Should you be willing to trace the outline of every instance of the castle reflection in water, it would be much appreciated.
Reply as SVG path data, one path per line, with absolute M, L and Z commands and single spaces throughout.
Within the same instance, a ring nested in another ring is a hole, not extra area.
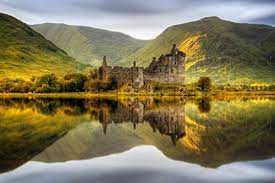
M 176 98 L 164 97 L 158 98 L 146 97 L 144 98 L 134 98 L 112 99 L 101 98 L 87 99 L 0 99 L 0 105 L 7 109 L 13 107 L 24 110 L 27 109 L 31 109 L 36 114 L 41 114 L 49 116 L 54 116 L 57 114 L 63 114 L 67 116 L 73 116 L 90 115 L 91 122 L 101 122 L 105 135 L 108 131 L 108 125 L 113 124 L 132 123 L 134 129 L 138 128 L 138 124 L 147 123 L 151 126 L 153 132 L 154 132 L 169 136 L 174 144 L 181 138 L 185 136 L 185 110 L 186 98 Z M 209 112 L 210 108 L 210 103 L 207 101 L 201 100 L 203 101 L 195 101 L 201 112 Z
M 32 109 L 34 112 L 49 116 L 53 116 L 58 113 L 62 113 L 68 116 L 80 116 L 86 114 L 90 115 L 91 121 L 101 122 L 105 135 L 108 131 L 108 125 L 113 124 L 132 123 L 134 128 L 138 128 L 138 124 L 147 123 L 151 126 L 153 132 L 158 132 L 164 135 L 170 136 L 173 143 L 176 144 L 177 140 L 185 136 L 185 108 L 186 100 L 183 98 L 172 98 L 166 97 L 158 98 L 146 97 L 144 98 L 134 98 L 112 99 L 101 98 L 91 99 L 14 99 L 0 100 L 0 106 L 4 106 L 9 107 L 13 106 L 20 109 Z
M 115 104 L 115 108 L 105 106 L 101 107 L 98 111 L 98 118 L 103 127 L 103 132 L 107 134 L 107 129 L 109 124 L 113 123 L 118 124 L 128 122 L 133 123 L 133 128 L 137 128 L 138 123 L 149 123 L 154 132 L 158 132 L 164 135 L 170 136 L 174 144 L 176 144 L 177 140 L 185 136 L 184 124 L 185 122 L 185 113 L 184 102 L 179 103 L 178 102 L 176 106 L 169 102 L 160 104 L 159 101 L 153 99 L 151 100 L 148 99 L 145 101 L 134 99 L 130 99 L 126 100 L 120 101 Z

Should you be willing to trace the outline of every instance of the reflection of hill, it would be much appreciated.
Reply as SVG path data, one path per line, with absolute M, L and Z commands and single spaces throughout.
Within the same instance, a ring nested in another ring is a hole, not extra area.
M 275 101 L 263 100 L 258 100 L 244 101 L 237 100 L 233 101 L 217 101 L 212 104 L 211 110 L 208 114 L 200 113 L 195 105 L 189 104 L 186 107 L 186 124 L 185 128 L 187 136 L 181 140 L 181 143 L 192 152 L 197 153 L 197 155 L 203 158 L 201 163 L 208 166 L 217 166 L 234 161 L 269 158 L 275 156 L 275 148 L 271 148 L 275 146 L 275 135 L 274 130 L 275 120 Z
M 270 123 L 274 123 L 274 101 L 265 101 L 254 103 L 254 101 L 239 102 L 241 101 L 221 102 L 212 102 L 211 113 L 200 113 L 198 108 L 193 104 L 186 104 L 186 111 L 189 115 L 186 119 L 185 130 L 186 134 L 174 147 L 169 137 L 158 132 L 153 133 L 151 123 L 138 123 L 135 130 L 132 123 L 122 123 L 118 124 L 112 123 L 108 125 L 108 130 L 105 136 L 99 123 L 83 124 L 55 143 L 34 159 L 34 160 L 47 162 L 64 161 L 75 159 L 87 159 L 110 154 L 122 152 L 134 146 L 146 144 L 155 146 L 170 158 L 199 164 L 204 166 L 215 167 L 228 163 L 243 160 L 249 160 L 269 158 L 275 156 L 274 147 L 275 143 L 274 138 L 274 130 L 270 129 Z M 145 113 L 149 114 L 154 114 L 161 110 L 161 107 L 152 111 L 150 110 Z M 249 115 L 242 112 L 243 107 L 244 108 L 253 113 Z M 259 114 L 267 114 L 264 118 Z M 170 108 L 166 106 L 167 112 Z
M 6 171 L 14 168 L 26 162 L 34 156 L 45 149 L 48 146 L 67 133 L 71 129 L 83 121 L 86 121 L 90 118 L 86 115 L 80 116 L 70 116 L 66 115 L 63 111 L 57 111 L 55 115 L 44 115 L 28 107 L 24 108 L 18 108 L 15 106 L 3 107 L 5 106 L 0 106 L 0 165 L 1 163 L 0 171 Z
M 153 100 L 139 102 L 135 100 L 124 100 L 120 102 L 106 99 L 83 100 L 63 99 L 10 99 L 4 100 L 0 100 L 0 147 L 1 145 L 0 153 L 1 171 L 6 171 L 14 168 L 26 162 L 34 156 L 45 149 L 48 146 L 64 135 L 70 130 L 82 122 L 85 122 L 91 119 L 93 120 L 102 119 L 102 111 L 106 110 L 111 114 L 113 119 L 120 123 L 127 121 L 136 122 L 141 122 L 141 120 L 136 121 L 134 118 L 140 113 L 132 111 L 131 105 L 137 104 L 140 106 L 149 109 L 156 107 Z M 168 135 L 172 135 L 167 128 Z M 177 128 L 182 127 L 176 124 Z
M 274 131 L 275 107 L 273 100 L 255 100 L 239 101 L 241 100 L 187 103 L 183 100 L 173 99 L 167 99 L 158 100 L 150 98 L 145 100 L 132 99 L 114 100 L 97 99 L 93 100 L 29 100 L 21 101 L 9 100 L 5 102 L 0 100 L 0 162 L 3 167 L 2 171 L 11 169 L 27 161 L 35 156 L 34 160 L 50 162 L 80 159 L 87 159 L 124 151 L 135 146 L 146 144 L 155 146 L 170 158 L 199 164 L 205 166 L 216 167 L 233 161 L 269 158 L 275 155 L 274 149 L 275 141 Z M 202 110 L 196 105 L 202 103 L 207 105 L 207 110 Z M 40 112 L 42 111 L 55 111 L 53 112 Z M 72 129 L 79 124 L 78 128 Z M 93 121 L 88 123 L 83 122 Z

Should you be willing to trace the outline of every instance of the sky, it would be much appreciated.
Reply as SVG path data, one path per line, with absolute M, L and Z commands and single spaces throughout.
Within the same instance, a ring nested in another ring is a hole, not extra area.
M 121 32 L 139 39 L 152 39 L 156 37 L 168 27 L 172 25 L 198 20 L 205 17 L 213 16 L 217 16 L 223 19 L 237 22 L 275 25 L 275 0 L 0 0 L 0 12 L 14 16 L 24 22 L 30 24 L 38 24 L 47 22 L 52 23 L 63 23 L 71 25 L 81 25 Z

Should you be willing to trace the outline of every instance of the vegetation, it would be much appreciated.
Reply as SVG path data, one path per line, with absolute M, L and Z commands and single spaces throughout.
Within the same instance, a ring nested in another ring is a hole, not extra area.
M 36 32 L 32 30 L 29 26 L 18 20 L 10 16 L 0 13 L 0 78 L 8 77 L 11 78 L 22 78 L 26 79 L 33 75 L 39 75 L 53 72 L 57 75 L 61 75 L 70 72 L 83 71 L 86 66 L 77 62 L 72 58 L 68 56 L 65 52 L 57 47 L 52 43 Z
M 61 81 L 62 87 L 62 91 L 65 92 L 69 92 L 73 91 L 77 92 L 81 92 L 85 91 L 84 89 L 85 83 L 88 79 L 88 77 L 82 74 L 78 73 L 72 73 L 64 76 L 63 80 Z
M 135 59 L 138 65 L 143 66 L 148 66 L 151 62 L 153 57 L 159 57 L 161 54 L 169 52 L 172 44 L 177 44 L 180 50 L 187 54 L 187 62 L 186 66 L 187 76 L 187 82 L 192 83 L 196 82 L 200 76 L 206 76 L 211 78 L 213 84 L 225 84 L 230 83 L 236 85 L 247 84 L 249 85 L 254 83 L 261 84 L 270 84 L 274 83 L 275 63 L 275 28 L 270 26 L 246 24 L 239 24 L 222 20 L 216 17 L 210 17 L 194 22 L 172 26 L 167 29 L 155 39 L 144 45 L 145 46 L 126 58 L 119 61 L 118 64 L 130 66 Z
M 73 26 L 62 24 L 55 24 L 47 23 L 45 24 L 35 25 L 31 27 L 62 49 L 64 49 L 69 55 L 77 60 L 82 63 L 86 64 L 90 64 L 94 66 L 101 66 L 103 56 L 107 56 L 113 64 L 117 61 L 131 54 L 144 45 L 146 41 L 135 39 L 127 35 L 121 33 L 88 27 L 78 26 Z
M 198 87 L 199 87 L 201 91 L 207 91 L 211 89 L 211 79 L 208 77 L 200 77 L 198 81 Z
M 22 79 L 9 79 L 7 78 L 0 81 L 0 92 L 13 93 L 26 93 L 30 91 L 31 91 L 32 85 L 32 83 L 28 81 L 26 81 Z
M 183 85 L 171 84 L 163 84 L 156 82 L 149 82 L 145 83 L 145 86 L 138 90 L 133 90 L 131 84 L 127 83 L 121 87 L 118 83 L 114 78 L 111 78 L 107 81 L 103 81 L 98 79 L 97 74 L 97 70 L 95 69 L 86 74 L 76 73 L 70 73 L 63 76 L 58 76 L 54 74 L 46 74 L 36 77 L 34 76 L 29 79 L 12 79 L 8 78 L 0 79 L 0 93 L 59 93 L 94 92 L 92 93 L 109 92 L 130 93 L 134 92 L 146 95 L 150 94 L 163 95 L 185 95 L 190 96 L 201 95 L 198 93 L 205 93 L 209 95 L 213 94 L 216 92 L 246 92 L 269 91 L 275 91 L 275 85 L 229 85 L 231 84 L 223 85 L 212 85 L 209 77 L 201 77 L 196 83 Z
M 62 77 L 59 77 L 54 74 L 46 74 L 36 77 L 33 76 L 30 80 L 14 79 L 9 79 L 7 78 L 0 80 L 0 92 L 5 93 L 26 93 L 30 92 L 37 93 L 46 93 L 69 92 L 96 92 L 113 91 L 117 89 L 118 87 L 116 80 L 112 79 L 108 81 L 100 81 L 95 75 L 96 71 L 92 70 L 90 74 L 72 73 L 67 74 Z

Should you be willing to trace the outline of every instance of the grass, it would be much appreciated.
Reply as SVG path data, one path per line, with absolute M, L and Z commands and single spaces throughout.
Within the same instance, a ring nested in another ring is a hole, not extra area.
M 55 73 L 59 75 L 74 71 L 80 71 L 85 69 L 85 65 L 81 64 L 77 62 L 72 58 L 68 56 L 65 52 L 57 47 L 38 33 L 34 31 L 24 23 L 10 16 L 4 14 L 0 14 L 0 78 L 7 77 L 13 78 L 16 77 L 25 78 L 29 78 L 34 75 L 38 76 L 39 75 L 47 73 Z
M 120 97 L 118 98 L 129 97 L 148 97 L 152 96 L 155 97 L 176 96 L 187 97 L 191 98 L 196 97 L 194 98 L 215 97 L 219 98 L 238 97 L 248 97 L 271 96 L 269 97 L 275 96 L 275 91 L 235 91 L 237 92 L 229 91 L 222 91 L 206 93 L 202 92 L 198 92 L 186 94 L 187 93 L 177 92 L 171 92 L 163 93 L 156 92 L 158 93 L 130 92 L 117 92 L 113 91 L 115 92 L 104 92 L 96 93 L 86 92 L 64 93 L 0 93 L 0 98 L 66 98 L 70 99 L 70 98 L 74 99 L 95 98 L 101 97 L 102 98 L 110 98 L 114 99 Z

